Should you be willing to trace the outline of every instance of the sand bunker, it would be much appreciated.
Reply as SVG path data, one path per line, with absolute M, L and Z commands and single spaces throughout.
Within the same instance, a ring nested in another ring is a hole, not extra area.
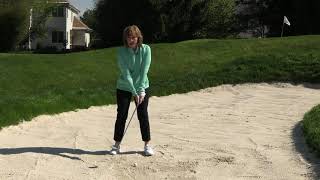
M 43 115 L 35 118 L 30 122 L 24 122 L 17 126 L 11 126 L 0 131 L 0 179 L 42 179 L 100 179 L 215 179 L 219 180 L 244 179 L 297 180 L 319 178 L 320 167 L 319 160 L 308 151 L 302 135 L 300 122 L 304 114 L 314 106 L 320 103 L 320 89 L 284 84 L 246 84 L 234 86 L 225 85 L 188 93 L 171 95 L 166 97 L 150 97 L 150 116 L 152 144 L 156 153 L 153 157 L 143 157 L 142 152 L 143 148 L 137 118 L 134 118 L 123 141 L 122 148 L 123 153 L 115 156 L 108 155 L 113 139 L 114 123 L 116 116 L 116 105 L 91 108 L 74 112 L 68 112 L 51 116 Z M 134 110 L 132 103 L 129 114 Z

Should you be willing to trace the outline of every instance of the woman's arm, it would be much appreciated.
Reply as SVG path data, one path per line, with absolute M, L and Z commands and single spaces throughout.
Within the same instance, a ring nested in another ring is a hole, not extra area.
M 147 44 L 146 47 L 146 51 L 144 53 L 141 67 L 140 76 L 141 77 L 138 83 L 138 90 L 137 90 L 139 93 L 140 94 L 145 92 L 145 90 L 143 86 L 143 85 L 147 78 L 147 74 L 149 70 L 151 62 L 151 49 Z
M 137 93 L 135 88 L 133 84 L 133 80 L 130 72 L 127 66 L 124 62 L 125 59 L 124 58 L 119 49 L 118 54 L 118 64 L 120 71 L 121 74 L 128 83 L 129 85 L 130 90 L 133 95 L 133 96 L 137 96 Z

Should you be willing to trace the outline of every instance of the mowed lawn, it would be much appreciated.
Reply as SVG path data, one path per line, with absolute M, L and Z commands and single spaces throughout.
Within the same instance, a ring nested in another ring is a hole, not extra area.
M 211 39 L 193 40 L 176 43 L 151 44 L 152 52 L 152 63 L 149 75 L 152 93 L 153 95 L 160 96 L 191 91 L 222 84 L 234 84 L 250 82 L 289 82 L 298 83 L 303 82 L 320 83 L 320 36 L 300 36 L 298 37 L 255 39 L 218 40 Z M 95 50 L 85 52 L 65 54 L 28 54 L 0 53 L 0 127 L 16 124 L 24 120 L 29 120 L 38 115 L 58 113 L 93 106 L 115 103 L 115 92 L 118 69 L 116 61 L 116 47 L 107 49 Z

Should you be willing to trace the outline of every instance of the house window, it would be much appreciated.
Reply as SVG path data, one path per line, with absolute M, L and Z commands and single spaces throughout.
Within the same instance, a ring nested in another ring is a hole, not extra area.
M 53 31 L 52 34 L 52 43 L 63 43 L 64 39 L 64 32 L 62 31 Z
M 62 6 L 58 7 L 54 7 L 52 11 L 52 16 L 55 17 L 64 17 L 64 7 L 60 7 Z

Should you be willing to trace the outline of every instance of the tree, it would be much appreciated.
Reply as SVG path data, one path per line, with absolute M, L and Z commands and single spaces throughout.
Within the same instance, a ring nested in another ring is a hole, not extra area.
M 275 19 L 274 17 L 275 15 L 274 13 L 270 13 L 270 8 L 272 8 L 272 0 L 238 0 L 237 3 L 237 14 L 238 26 L 240 31 L 249 31 L 252 35 L 260 37 L 265 37 L 267 32 L 267 30 L 270 25 Z
M 320 1 L 316 0 L 300 1 L 302 0 L 237 0 L 238 6 L 245 7 L 243 11 L 242 9 L 242 14 L 238 14 L 239 25 L 244 29 L 253 29 L 257 30 L 258 34 L 263 36 L 264 34 L 265 27 L 268 27 L 268 36 L 280 36 L 284 16 L 288 17 L 292 25 L 288 28 L 286 28 L 285 33 L 287 35 L 317 34 L 320 33 L 320 27 L 319 23 L 316 23 L 320 17 L 320 11 L 318 11 L 318 7 L 320 7 Z
M 49 6 L 46 0 L 2 0 L 0 4 L 0 27 L 1 25 L 0 32 L 1 35 L 0 40 L 0 51 L 8 51 L 16 48 L 16 46 L 27 40 L 29 33 L 30 20 L 29 22 L 30 14 L 30 10 L 32 7 L 38 10 L 43 11 Z M 41 26 L 45 23 L 42 23 L 47 16 L 41 16 L 33 18 L 33 26 L 31 30 L 32 35 L 40 32 Z
M 0 35 L 1 33 L 0 40 L 0 51 L 8 51 L 14 48 L 18 43 L 20 41 L 25 37 L 23 36 L 27 33 L 28 25 L 28 20 L 27 22 L 28 13 L 24 7 L 24 3 L 18 2 L 8 1 L 4 1 L 7 3 L 1 3 L 2 7 L 0 7 Z
M 96 10 L 94 9 L 87 9 L 83 14 L 81 17 L 81 19 L 86 25 L 92 29 L 96 29 Z
M 193 9 L 196 4 L 194 0 L 165 0 L 160 2 L 158 1 L 154 1 L 153 4 L 156 7 L 157 11 L 158 23 L 160 20 L 161 31 L 159 31 L 155 32 L 161 36 L 162 36 L 163 40 L 174 41 L 179 41 L 192 38 L 192 31 L 191 33 L 192 25 L 192 14 L 191 14 Z
M 96 9 L 97 26 L 96 27 L 97 32 L 103 41 L 105 46 L 113 46 L 122 44 L 122 32 L 125 27 L 129 25 L 135 24 L 141 29 L 144 34 L 144 39 L 149 42 L 152 42 L 153 38 L 153 33 L 157 27 L 156 24 L 156 19 L 153 7 L 149 0 L 101 0 L 97 2 Z
M 319 23 L 317 23 L 320 17 L 320 13 L 318 9 L 320 6 L 320 1 L 318 0 L 310 0 L 306 1 L 296 0 L 285 0 L 278 2 L 274 0 L 275 2 L 275 6 L 278 8 L 273 8 L 277 10 L 278 13 L 277 13 L 281 23 L 282 23 L 283 17 L 285 15 L 288 17 L 292 25 L 288 28 L 287 29 L 287 34 L 292 35 L 315 34 L 319 34 L 320 32 L 320 27 Z M 273 34 L 278 34 L 280 30 L 279 29 L 276 25 L 272 25 L 271 28 L 272 28 L 272 32 L 276 32 Z
M 232 29 L 232 25 L 234 21 L 234 15 L 235 5 L 233 0 L 164 0 L 166 1 L 153 0 L 152 2 L 158 11 L 160 15 L 161 28 L 163 36 L 167 36 L 169 41 L 178 41 L 187 39 L 202 38 L 217 38 L 224 37 L 230 34 Z
M 44 0 L 31 0 L 31 3 L 30 8 L 34 9 L 33 10 L 32 17 L 32 21 L 31 34 L 32 38 L 45 36 L 47 31 L 46 26 L 46 22 L 48 18 L 52 12 L 52 8 L 57 5 L 53 4 L 55 3 L 48 3 L 48 1 Z
M 211 38 L 218 38 L 225 37 L 231 34 L 233 23 L 234 25 L 235 19 L 235 5 L 234 1 L 228 0 L 207 0 L 204 6 L 205 7 L 200 10 L 200 16 L 204 18 L 203 19 L 202 25 L 195 33 L 200 36 L 198 37 Z
M 115 45 L 121 45 L 122 29 L 128 25 L 135 24 L 139 26 L 144 34 L 144 37 L 147 42 L 162 42 L 166 41 L 173 42 L 189 39 L 200 38 L 217 38 L 224 37 L 230 34 L 231 32 L 234 20 L 234 11 L 235 7 L 234 0 L 100 0 L 96 6 L 96 30 L 103 40 L 106 46 Z
M 96 16 L 97 12 L 95 8 L 93 9 L 87 9 L 83 14 L 81 17 L 81 19 L 89 28 L 93 30 L 90 34 L 91 39 L 90 42 L 91 43 L 90 46 L 92 48 L 98 48 L 103 47 L 103 41 L 102 43 L 101 38 L 97 32 L 97 20 Z

